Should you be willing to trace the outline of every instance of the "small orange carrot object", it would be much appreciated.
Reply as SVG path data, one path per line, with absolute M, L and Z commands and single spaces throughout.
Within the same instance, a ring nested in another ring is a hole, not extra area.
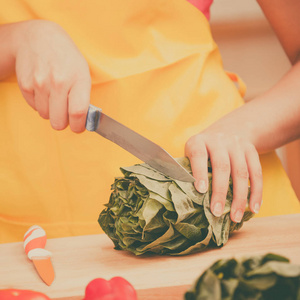
M 55 277 L 53 266 L 51 260 L 52 253 L 45 249 L 47 238 L 46 233 L 39 225 L 35 225 L 30 227 L 24 236 L 24 246 L 25 252 L 30 260 L 32 261 L 39 275 L 44 282 L 49 286 L 51 285 Z

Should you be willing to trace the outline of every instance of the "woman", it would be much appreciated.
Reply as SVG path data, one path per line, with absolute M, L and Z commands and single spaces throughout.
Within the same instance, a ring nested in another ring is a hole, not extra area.
M 224 70 L 218 49 L 211 36 L 208 21 L 210 1 L 190 1 L 204 12 L 184 0 L 170 1 L 163 0 L 151 1 L 90 1 L 86 3 L 79 1 L 39 1 L 35 0 L 3 2 L 5 9 L 0 12 L 0 53 L 1 137 L 5 144 L 1 147 L 0 242 L 20 241 L 27 228 L 35 223 L 43 226 L 49 237 L 98 233 L 97 216 L 109 198 L 109 188 L 120 167 L 138 163 L 136 158 L 115 145 L 90 133 L 76 134 L 84 131 L 87 110 L 90 102 L 114 118 L 159 144 L 175 157 L 186 155 L 190 159 L 197 190 L 204 193 L 207 188 L 207 158 L 211 160 L 214 175 L 211 208 L 216 217 L 222 213 L 230 174 L 233 178 L 234 190 L 231 219 L 240 222 L 246 205 L 248 178 L 251 183 L 250 209 L 262 216 L 300 212 L 299 204 L 278 159 L 272 150 L 300 136 L 300 99 L 297 95 L 297 80 L 300 70 L 298 60 L 300 23 L 298 19 L 299 3 L 294 0 L 287 6 L 283 0 L 259 2 L 277 33 L 293 65 L 286 76 L 269 91 L 244 105 L 241 96 Z M 264 192 L 262 192 L 262 176 L 264 180 Z

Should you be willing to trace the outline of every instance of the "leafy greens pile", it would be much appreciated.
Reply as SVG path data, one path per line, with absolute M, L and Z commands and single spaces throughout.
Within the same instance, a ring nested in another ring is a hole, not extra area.
M 274 254 L 268 254 L 239 259 L 223 259 L 216 262 L 203 273 L 195 282 L 193 286 L 185 295 L 185 300 L 211 299 L 218 300 L 300 300 L 300 266 L 291 264 L 287 258 Z
M 230 210 L 232 199 L 232 180 L 229 187 L 223 215 L 219 217 L 215 217 L 210 210 L 211 184 L 212 173 L 209 165 L 209 187 L 208 192 L 201 194 L 197 192 L 192 183 L 175 180 L 157 171 L 146 164 L 140 164 L 120 169 L 125 177 L 116 178 L 112 186 L 112 191 L 109 202 L 99 216 L 98 221 L 103 230 L 113 242 L 116 249 L 124 249 L 139 255 L 149 252 L 158 254 L 183 255 L 203 250 L 211 243 L 218 246 L 223 246 L 227 241 L 231 232 L 240 228 L 244 222 L 251 218 L 253 214 L 247 209 L 241 222 L 237 224 L 230 220 Z M 191 173 L 191 168 L 187 158 L 179 158 L 178 162 Z

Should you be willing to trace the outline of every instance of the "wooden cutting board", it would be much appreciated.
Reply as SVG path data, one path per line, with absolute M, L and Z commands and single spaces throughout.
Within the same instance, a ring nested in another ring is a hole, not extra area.
M 0 244 L 0 289 L 8 288 L 29 289 L 43 292 L 51 298 L 57 300 L 75 300 L 82 299 L 86 285 L 92 280 L 99 277 L 109 279 L 115 276 L 121 276 L 128 280 L 137 290 L 140 300 L 153 299 L 160 300 L 171 300 L 182 299 L 185 292 L 198 276 L 217 259 L 238 256 L 252 255 L 271 252 L 287 256 L 292 262 L 300 265 L 300 214 L 260 218 L 255 218 L 245 223 L 241 230 L 233 234 L 226 245 L 221 248 L 211 248 L 199 253 L 182 257 L 154 256 L 137 257 L 127 252 L 114 250 L 112 243 L 105 234 L 53 239 L 49 239 L 46 248 L 53 253 L 52 261 L 55 269 L 56 277 L 50 288 L 44 284 L 37 274 L 32 263 L 27 258 L 24 252 L 22 243 Z

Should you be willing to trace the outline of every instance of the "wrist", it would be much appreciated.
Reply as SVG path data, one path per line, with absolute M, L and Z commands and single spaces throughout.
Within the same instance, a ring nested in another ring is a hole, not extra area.
M 233 111 L 227 115 L 220 119 L 214 123 L 209 127 L 202 132 L 208 134 L 220 134 L 229 137 L 235 137 L 240 140 L 242 140 L 247 143 L 252 143 L 255 147 L 258 143 L 259 138 L 256 123 L 254 119 L 250 119 L 245 110 L 245 106 L 249 104 L 245 104 L 245 105 Z
M 15 52 L 15 24 L 7 24 L 0 26 L 0 40 L 4 42 L 0 44 L 0 54 L 1 52 L 0 61 L 0 80 L 4 79 L 14 73 L 15 69 L 15 57 L 16 59 Z
M 0 60 L 0 80 L 4 79 L 9 76 L 15 72 L 16 58 L 18 50 L 23 41 L 26 36 L 26 24 L 32 21 L 25 21 L 21 22 L 5 24 L 0 26 L 0 40 L 5 41 L 0 44 L 0 51 L 1 55 Z

